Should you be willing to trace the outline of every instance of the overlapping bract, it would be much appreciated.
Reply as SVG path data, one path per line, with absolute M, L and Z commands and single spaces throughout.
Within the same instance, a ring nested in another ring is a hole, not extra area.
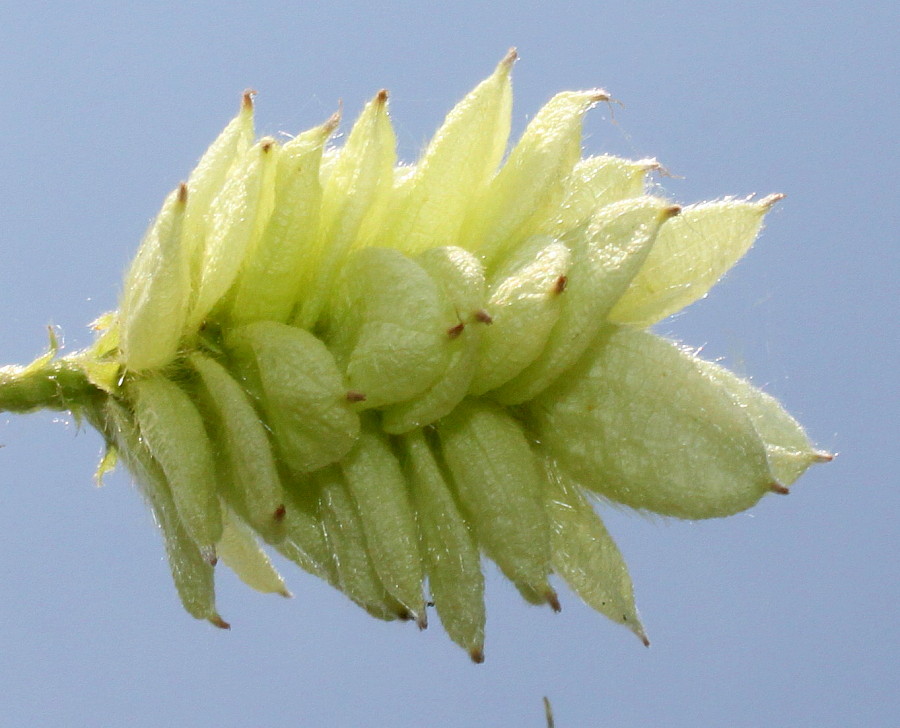
M 164 533 L 176 586 L 189 613 L 223 626 L 214 604 L 213 569 L 217 555 L 247 583 L 265 592 L 287 593 L 257 538 L 337 588 L 378 618 L 426 620 L 425 582 L 447 633 L 478 661 L 484 657 L 483 551 L 531 602 L 560 606 L 549 577 L 558 573 L 586 603 L 643 636 L 625 563 L 591 504 L 593 494 L 639 509 L 685 518 L 724 516 L 749 507 L 770 490 L 783 491 L 813 462 L 825 458 L 774 400 L 721 368 L 641 329 L 701 297 L 752 243 L 775 196 L 757 201 L 726 199 L 683 208 L 645 193 L 645 176 L 656 163 L 598 156 L 580 160 L 582 114 L 608 96 L 601 90 L 558 94 L 536 115 L 502 166 L 510 123 L 512 52 L 489 77 L 455 107 L 415 166 L 398 166 L 385 91 L 368 103 L 341 148 L 324 148 L 337 118 L 281 144 L 268 137 L 254 143 L 250 97 L 151 227 L 126 280 L 121 310 L 86 360 L 94 384 L 110 393 L 97 424 L 136 476 Z

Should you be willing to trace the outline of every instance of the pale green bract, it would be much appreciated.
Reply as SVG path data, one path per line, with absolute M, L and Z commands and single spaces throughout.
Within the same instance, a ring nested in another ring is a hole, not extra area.
M 481 553 L 492 559 L 528 602 L 561 609 L 554 578 L 560 577 L 584 602 L 645 640 L 625 561 L 591 503 L 593 495 L 643 511 L 690 519 L 726 516 L 751 507 L 768 492 L 783 493 L 814 462 L 828 460 L 778 402 L 749 383 L 644 329 L 698 299 L 748 250 L 778 194 L 758 200 L 730 198 L 683 207 L 644 189 L 656 161 L 600 156 L 580 159 L 583 114 L 610 95 L 599 89 L 557 94 L 533 119 L 506 157 L 511 118 L 512 50 L 491 75 L 453 108 L 416 165 L 398 166 L 386 90 L 369 101 L 341 148 L 326 147 L 339 115 L 283 144 L 270 137 L 254 142 L 252 94 L 184 183 L 166 198 L 126 277 L 120 309 L 97 320 L 98 341 L 85 351 L 59 357 L 55 345 L 29 366 L 0 368 L 0 410 L 68 409 L 97 427 L 108 445 L 97 479 L 121 461 L 132 472 L 162 532 L 177 592 L 189 614 L 227 628 L 215 605 L 214 573 L 218 559 L 259 592 L 290 595 L 260 542 L 331 585 L 380 620 L 415 620 L 422 629 L 433 605 L 448 634 L 477 662 L 484 660 L 485 610 Z

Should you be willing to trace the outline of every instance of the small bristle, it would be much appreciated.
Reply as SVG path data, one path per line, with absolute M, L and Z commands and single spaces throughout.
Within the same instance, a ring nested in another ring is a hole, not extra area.
M 823 463 L 830 462 L 834 459 L 835 455 L 829 452 L 825 451 L 816 451 L 814 454 L 814 461 L 816 462 Z
M 789 489 L 785 486 L 779 483 L 775 482 L 770 484 L 769 487 L 770 491 L 782 495 L 786 495 L 790 493 Z

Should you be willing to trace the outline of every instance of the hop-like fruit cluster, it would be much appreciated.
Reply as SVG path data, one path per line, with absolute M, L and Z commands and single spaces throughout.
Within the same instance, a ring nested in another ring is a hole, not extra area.
M 603 156 L 581 159 L 581 117 L 608 94 L 601 90 L 560 93 L 539 112 L 504 161 L 510 124 L 512 51 L 491 74 L 453 109 L 415 166 L 398 166 L 384 90 L 368 103 L 341 148 L 326 148 L 338 116 L 281 144 L 268 136 L 254 143 L 252 95 L 181 186 L 167 198 L 126 277 L 120 309 L 96 323 L 101 335 L 91 349 L 60 359 L 52 351 L 28 367 L 0 370 L 0 408 L 24 410 L 42 405 L 73 410 L 94 424 L 109 444 L 100 472 L 121 458 L 134 475 L 161 528 L 178 591 L 187 612 L 225 628 L 214 602 L 214 566 L 223 561 L 256 590 L 288 594 L 259 541 L 340 590 L 377 618 L 426 621 L 426 605 L 432 601 L 446 630 L 477 662 L 483 659 L 485 610 L 481 553 L 493 560 L 529 603 L 560 606 L 549 576 L 555 572 L 589 605 L 643 637 L 625 564 L 590 501 L 596 495 L 634 508 L 689 519 L 725 516 L 746 509 L 770 491 L 782 493 L 812 462 L 827 459 L 774 399 L 718 366 L 644 330 L 703 295 L 750 246 L 777 194 L 757 201 L 726 199 L 684 207 L 646 193 L 646 174 L 658 164 Z

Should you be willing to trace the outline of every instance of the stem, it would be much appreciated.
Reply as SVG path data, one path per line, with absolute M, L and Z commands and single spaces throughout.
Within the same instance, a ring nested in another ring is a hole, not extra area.
M 25 413 L 41 409 L 62 410 L 78 410 L 92 403 L 103 392 L 89 381 L 84 371 L 70 360 L 63 358 L 40 363 L 36 362 L 26 367 L 16 366 L 0 367 L 0 411 Z

